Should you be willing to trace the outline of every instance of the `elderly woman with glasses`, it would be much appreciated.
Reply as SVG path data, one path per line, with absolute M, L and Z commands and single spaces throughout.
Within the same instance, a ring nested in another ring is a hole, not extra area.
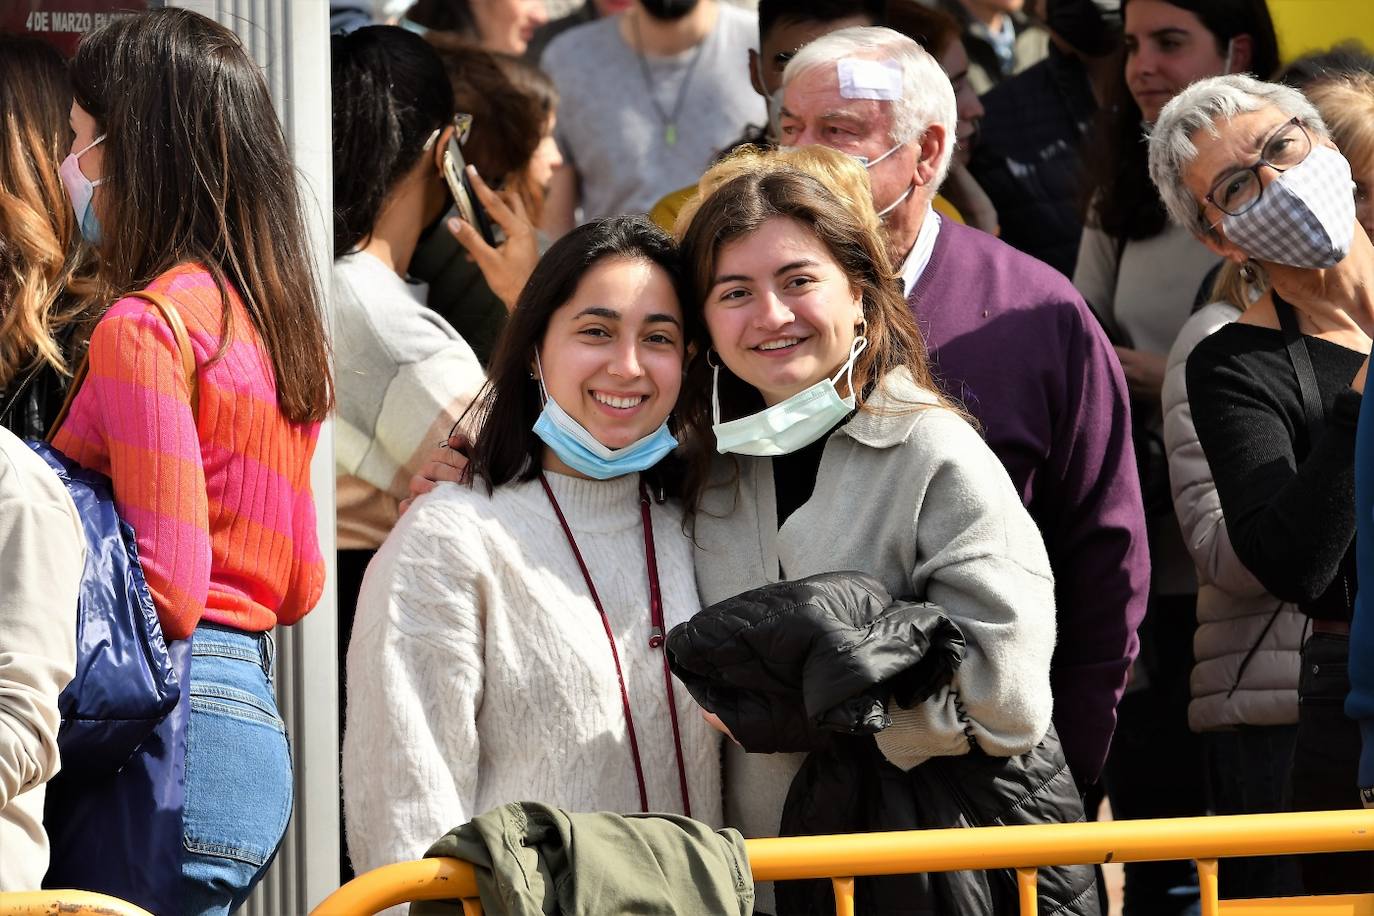
M 1291 773 L 1292 803 L 1296 811 L 1358 807 L 1359 726 L 1342 709 L 1350 687 L 1346 674 L 1356 583 L 1355 435 L 1374 329 L 1374 247 L 1358 221 L 1350 166 L 1332 142 L 1317 110 L 1297 90 L 1243 76 L 1221 76 L 1197 82 L 1164 107 L 1149 140 L 1149 170 L 1172 219 L 1251 276 L 1264 276 L 1268 291 L 1236 320 L 1198 345 L 1187 361 L 1187 390 L 1196 430 L 1213 475 L 1235 553 L 1272 595 L 1296 603 L 1308 618 L 1311 635 L 1303 649 L 1298 737 Z M 1303 862 L 1303 881 L 1308 894 L 1374 891 L 1374 855 L 1313 856 Z

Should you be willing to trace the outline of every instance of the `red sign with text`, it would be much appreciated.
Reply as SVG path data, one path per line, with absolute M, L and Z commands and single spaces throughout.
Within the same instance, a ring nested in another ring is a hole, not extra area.
M 145 0 L 0 0 L 0 32 L 15 34 L 30 34 L 47 41 L 68 57 L 73 54 L 80 39 L 83 34 L 115 17 L 145 10 L 162 4 Z

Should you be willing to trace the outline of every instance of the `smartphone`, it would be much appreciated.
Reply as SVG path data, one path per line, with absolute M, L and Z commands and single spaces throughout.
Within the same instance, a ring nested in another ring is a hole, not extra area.
M 456 131 L 448 142 L 442 161 L 444 175 L 448 183 L 460 217 L 478 230 L 487 244 L 494 247 L 497 243 L 491 222 L 473 188 L 466 170 L 466 164 L 461 152 L 458 135 Z

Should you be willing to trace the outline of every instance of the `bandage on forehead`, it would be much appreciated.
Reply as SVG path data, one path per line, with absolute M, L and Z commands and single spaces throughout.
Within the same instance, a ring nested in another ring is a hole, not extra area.
M 885 59 L 881 60 L 845 58 L 836 62 L 840 95 L 847 99 L 861 99 L 885 101 L 894 101 L 903 97 L 903 73 L 901 65 L 895 61 Z

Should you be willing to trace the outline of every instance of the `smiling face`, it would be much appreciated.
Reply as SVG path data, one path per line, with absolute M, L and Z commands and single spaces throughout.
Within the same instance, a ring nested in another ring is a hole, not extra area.
M 848 361 L 857 326 L 864 315 L 862 299 L 820 239 L 801 222 L 781 216 L 768 219 L 757 230 L 722 245 L 717 256 L 712 286 L 707 295 L 703 314 L 715 349 L 727 370 L 759 391 L 767 405 L 776 404 L 834 374 Z
M 1199 79 L 1222 74 L 1227 68 L 1226 49 L 1195 14 L 1163 0 L 1132 0 L 1125 7 L 1125 74 L 1127 85 L 1146 121 L 1153 123 L 1164 106 L 1180 91 Z M 1232 50 L 1231 71 L 1236 72 L 1248 68 L 1248 38 L 1244 45 L 1238 40 Z
M 573 296 L 552 314 L 539 349 L 543 381 L 549 396 L 598 441 L 611 449 L 622 448 L 648 435 L 665 422 L 676 403 L 681 386 L 684 352 L 681 307 L 668 273 L 648 260 L 613 257 L 597 263 L 582 277 Z M 543 466 L 562 473 L 574 474 L 546 448 Z
M 474 0 L 471 10 L 483 47 L 489 50 L 512 54 L 518 56 L 524 54 L 535 31 L 549 20 L 544 0 Z

